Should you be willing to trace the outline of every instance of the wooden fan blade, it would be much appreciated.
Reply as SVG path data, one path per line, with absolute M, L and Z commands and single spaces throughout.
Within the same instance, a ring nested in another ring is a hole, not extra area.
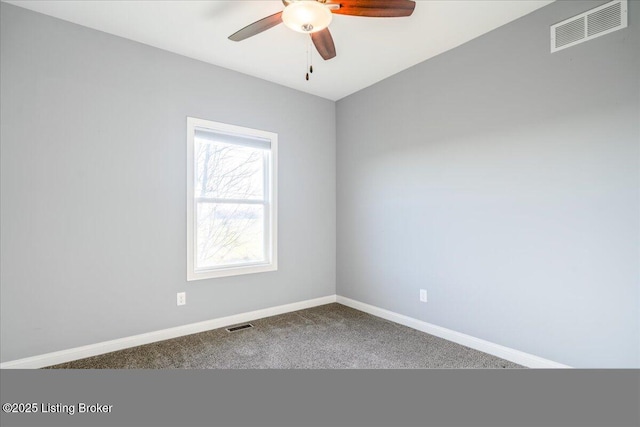
M 333 58 L 336 56 L 336 52 L 334 42 L 328 27 L 323 30 L 310 34 L 312 40 L 317 50 L 324 60 L 328 60 Z
M 228 37 L 230 40 L 238 42 L 253 36 L 269 29 L 281 23 L 282 23 L 282 11 L 277 13 L 269 16 L 255 22 L 245 27 Z
M 335 14 L 339 14 L 369 17 L 404 17 L 412 15 L 416 5 L 415 1 L 407 0 L 328 0 L 326 4 L 339 4 L 341 8 L 331 11 Z

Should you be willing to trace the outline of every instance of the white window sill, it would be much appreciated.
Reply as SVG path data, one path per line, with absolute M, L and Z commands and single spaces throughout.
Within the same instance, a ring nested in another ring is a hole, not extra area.
M 274 262 L 270 264 L 265 264 L 246 266 L 241 266 L 197 271 L 193 272 L 189 271 L 187 277 L 187 281 L 192 281 L 215 278 L 226 277 L 249 274 L 277 271 L 277 266 Z

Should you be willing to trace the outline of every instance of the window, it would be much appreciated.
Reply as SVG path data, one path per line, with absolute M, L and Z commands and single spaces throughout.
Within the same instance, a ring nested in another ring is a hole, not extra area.
M 187 281 L 277 270 L 277 204 L 276 189 L 277 167 L 277 134 L 269 132 L 187 117 L 187 183 Z

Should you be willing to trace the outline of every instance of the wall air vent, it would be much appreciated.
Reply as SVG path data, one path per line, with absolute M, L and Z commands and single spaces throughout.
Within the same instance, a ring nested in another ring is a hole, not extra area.
M 555 52 L 578 44 L 609 33 L 627 27 L 627 0 L 614 0 L 600 6 L 551 26 L 551 53 Z

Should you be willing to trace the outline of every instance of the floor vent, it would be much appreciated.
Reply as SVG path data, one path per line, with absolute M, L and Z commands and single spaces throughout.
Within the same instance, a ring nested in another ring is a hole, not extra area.
M 551 53 L 555 52 L 581 43 L 623 28 L 627 28 L 627 0 L 614 0 L 600 6 L 551 26 Z
M 244 325 L 240 325 L 231 327 L 224 329 L 228 332 L 236 332 L 242 330 L 255 327 L 251 324 L 242 324 Z

